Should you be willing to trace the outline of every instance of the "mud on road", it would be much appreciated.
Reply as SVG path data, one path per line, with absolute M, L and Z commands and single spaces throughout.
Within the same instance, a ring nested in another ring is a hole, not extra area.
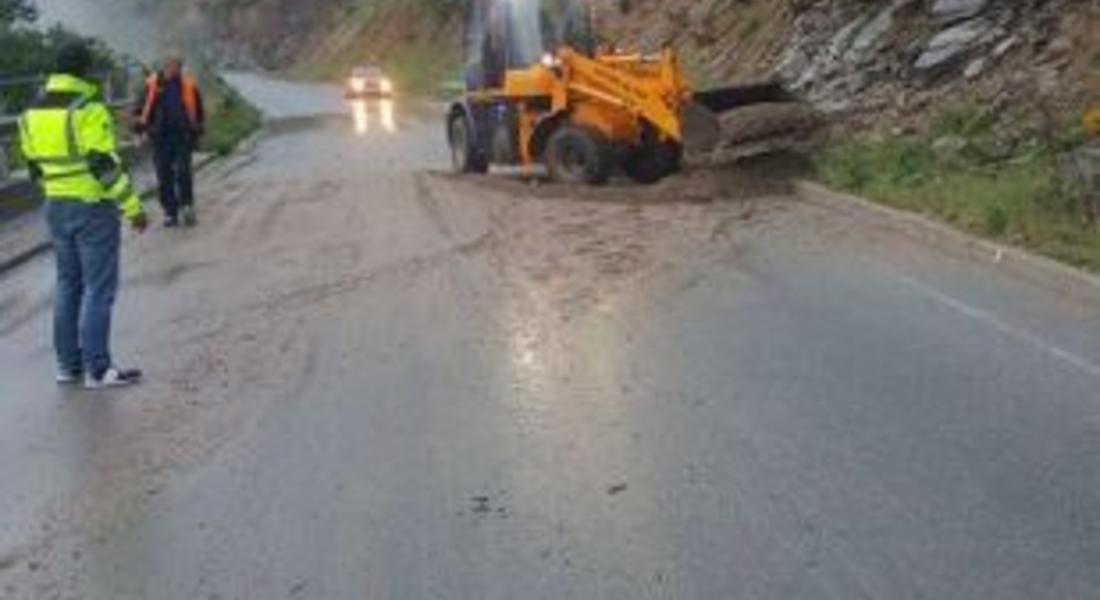
M 380 139 L 351 136 L 345 118 L 331 116 L 280 120 L 243 153 L 209 171 L 200 185 L 202 227 L 194 232 L 155 231 L 143 238 L 130 238 L 117 336 L 122 356 L 140 362 L 151 375 L 147 385 L 111 402 L 123 426 L 89 430 L 81 481 L 43 481 L 45 500 L 26 501 L 14 513 L 22 523 L 11 531 L 0 576 L 6 600 L 82 589 L 89 554 L 128 527 L 179 473 L 203 465 L 262 423 L 265 414 L 299 400 L 312 382 L 321 340 L 314 332 L 337 313 L 351 319 L 356 299 L 368 295 L 397 296 L 435 274 L 474 260 L 488 266 L 493 279 L 476 285 L 512 296 L 528 312 L 555 316 L 537 323 L 568 323 L 610 308 L 617 295 L 646 284 L 686 289 L 699 284 L 714 261 L 734 260 L 739 250 L 731 232 L 763 221 L 789 201 L 776 196 L 786 191 L 782 178 L 694 172 L 645 189 L 619 182 L 606 188 L 568 188 L 518 176 L 458 177 L 437 169 L 442 157 L 427 123 L 412 121 L 413 133 Z M 19 381 L 28 401 L 56 395 L 44 391 L 48 351 L 41 333 L 48 314 L 50 288 L 39 283 L 50 265 L 37 263 L 16 274 L 15 285 L 5 286 L 0 329 L 33 349 L 22 363 L 41 380 Z M 94 410 L 78 392 L 61 396 L 57 410 L 80 422 Z M 369 157 L 367 170 L 349 166 L 356 156 Z M 530 344 L 549 339 L 548 331 L 531 331 Z M 28 417 L 44 426 L 49 413 Z

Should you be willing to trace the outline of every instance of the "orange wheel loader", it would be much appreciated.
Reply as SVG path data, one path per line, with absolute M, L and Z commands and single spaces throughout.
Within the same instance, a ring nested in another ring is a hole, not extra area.
M 725 116 L 747 105 L 795 102 L 780 85 L 764 84 L 695 92 L 689 85 L 673 51 L 666 49 L 654 55 L 620 52 L 601 43 L 593 25 L 592 8 L 579 0 L 473 0 L 466 5 L 466 35 L 465 96 L 449 108 L 446 129 L 455 171 L 463 173 L 486 173 L 492 164 L 525 166 L 544 164 L 551 178 L 561 182 L 600 185 L 619 172 L 640 183 L 653 183 L 680 170 L 686 148 L 718 149 L 738 133 L 723 131 Z

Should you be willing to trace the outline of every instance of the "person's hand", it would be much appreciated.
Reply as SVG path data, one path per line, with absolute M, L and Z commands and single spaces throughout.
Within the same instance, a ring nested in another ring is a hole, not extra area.
M 143 234 L 147 230 L 149 223 L 147 215 L 144 212 L 131 219 L 130 223 L 132 230 L 139 234 Z

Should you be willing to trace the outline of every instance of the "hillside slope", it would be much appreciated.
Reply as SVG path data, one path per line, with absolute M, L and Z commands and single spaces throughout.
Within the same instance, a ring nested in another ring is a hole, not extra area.
M 653 49 L 667 44 L 676 47 L 699 85 L 778 77 L 836 119 L 909 128 L 920 125 L 943 99 L 995 104 L 999 110 L 1032 116 L 1054 112 L 1064 122 L 1076 117 L 1088 106 L 1100 101 L 1100 0 L 590 0 L 599 6 L 607 36 L 623 45 Z M 168 0 L 177 6 L 177 22 L 194 22 L 198 14 L 217 41 L 215 52 L 220 60 L 319 75 L 336 75 L 355 62 L 393 63 L 416 88 L 424 88 L 458 64 L 458 0 L 313 0 L 307 4 L 293 0 Z M 187 6 L 188 18 L 178 18 L 179 6 Z
M 384 65 L 400 79 L 404 89 L 428 91 L 461 61 L 455 52 L 459 31 L 455 17 L 457 2 L 449 0 L 297 0 L 165 0 L 161 6 L 163 21 L 174 39 L 172 44 L 200 53 L 219 63 L 238 68 L 258 68 L 287 72 L 310 77 L 340 77 L 353 65 L 367 63 Z

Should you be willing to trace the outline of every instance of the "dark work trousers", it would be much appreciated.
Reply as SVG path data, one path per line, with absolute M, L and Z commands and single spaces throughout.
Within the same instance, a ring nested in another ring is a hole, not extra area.
M 192 142 L 169 135 L 168 137 L 153 140 L 154 156 L 159 188 L 159 199 L 166 216 L 175 219 L 178 215 L 180 208 L 193 206 Z

